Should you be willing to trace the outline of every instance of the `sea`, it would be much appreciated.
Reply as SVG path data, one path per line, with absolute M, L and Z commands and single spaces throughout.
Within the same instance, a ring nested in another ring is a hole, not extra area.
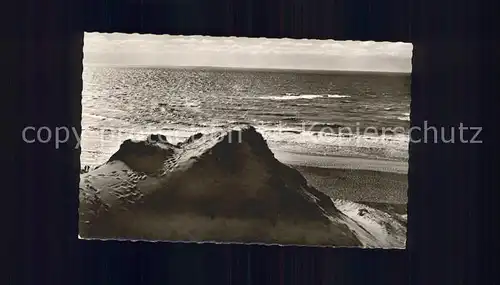
M 81 156 L 82 165 L 94 166 L 105 162 L 119 147 L 125 139 L 145 139 L 150 133 L 163 134 L 173 143 L 181 141 L 193 134 L 214 132 L 232 124 L 252 124 L 263 136 L 272 150 L 321 156 L 341 156 L 403 161 L 408 159 L 408 136 L 410 105 L 410 75 L 388 73 L 275 70 L 247 70 L 212 68 L 160 68 L 101 66 L 85 65 L 83 72 Z

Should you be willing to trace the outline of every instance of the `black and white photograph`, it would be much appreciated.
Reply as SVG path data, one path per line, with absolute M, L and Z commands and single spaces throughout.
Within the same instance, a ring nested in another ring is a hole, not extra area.
M 318 40 L 104 33 L 84 33 L 82 110 L 81 163 L 79 194 L 79 238 L 86 239 L 182 242 L 199 242 L 406 249 L 407 229 L 407 191 L 412 43 L 394 42 Z

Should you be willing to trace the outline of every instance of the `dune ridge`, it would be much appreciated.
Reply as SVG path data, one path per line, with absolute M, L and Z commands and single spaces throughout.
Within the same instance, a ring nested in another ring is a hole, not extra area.
M 141 240 L 201 241 L 340 246 L 391 247 L 404 247 L 406 227 L 398 220 L 365 206 L 360 206 L 369 212 L 377 214 L 376 218 L 357 219 L 353 214 L 352 205 L 334 201 L 330 197 L 311 186 L 297 170 L 278 161 L 259 132 L 251 125 L 228 126 L 225 130 L 211 134 L 197 134 L 178 144 L 170 144 L 163 135 L 150 135 L 146 141 L 126 140 L 107 162 L 99 167 L 81 175 L 80 190 L 80 236 L 87 238 L 113 238 Z M 346 214 L 337 208 L 336 203 L 351 210 Z M 387 238 L 395 234 L 398 238 Z

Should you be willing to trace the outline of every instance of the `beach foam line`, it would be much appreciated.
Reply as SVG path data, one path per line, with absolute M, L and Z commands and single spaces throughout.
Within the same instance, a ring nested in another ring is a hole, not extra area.
M 345 218 L 338 213 L 330 197 L 309 185 L 306 179 L 296 170 L 277 161 L 261 135 L 252 126 L 231 127 L 224 131 L 205 135 L 197 134 L 176 145 L 161 142 L 161 135 L 152 135 L 146 140 L 125 140 L 104 165 L 82 174 L 80 184 L 79 230 L 82 237 L 144 239 L 153 240 L 184 240 L 277 243 L 309 245 L 356 246 L 363 245 L 353 232 L 340 221 Z M 239 135 L 242 140 L 242 145 L 230 145 Z
M 346 95 L 332 94 L 333 95 L 328 94 L 330 95 L 326 95 L 330 98 L 349 98 L 352 96 Z
M 262 96 L 258 98 L 260 99 L 279 100 L 288 100 L 307 99 L 311 99 L 320 98 L 324 96 L 322 95 L 285 95 L 283 96 Z
M 272 96 L 262 96 L 258 97 L 259 99 L 278 100 L 290 100 L 307 99 L 326 98 L 324 97 L 331 98 L 346 98 L 350 97 L 349 95 L 329 94 L 303 94 L 299 95 L 292 95 Z
M 410 121 L 410 113 L 403 113 L 402 115 L 404 116 L 397 117 L 398 120 L 405 121 Z

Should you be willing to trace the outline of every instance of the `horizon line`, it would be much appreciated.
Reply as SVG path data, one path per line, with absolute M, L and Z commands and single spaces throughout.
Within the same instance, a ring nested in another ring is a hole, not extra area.
M 110 67 L 133 68 L 146 68 L 169 69 L 180 69 L 203 70 L 203 69 L 216 70 L 249 71 L 264 72 L 274 72 L 297 73 L 308 73 L 329 74 L 337 73 L 376 74 L 399 75 L 411 75 L 412 71 L 401 71 L 367 70 L 338 69 L 316 69 L 312 68 L 300 69 L 289 68 L 271 67 L 252 67 L 220 66 L 198 65 L 152 65 L 130 64 L 126 65 L 107 63 L 87 63 L 83 62 L 83 66 L 105 66 Z

